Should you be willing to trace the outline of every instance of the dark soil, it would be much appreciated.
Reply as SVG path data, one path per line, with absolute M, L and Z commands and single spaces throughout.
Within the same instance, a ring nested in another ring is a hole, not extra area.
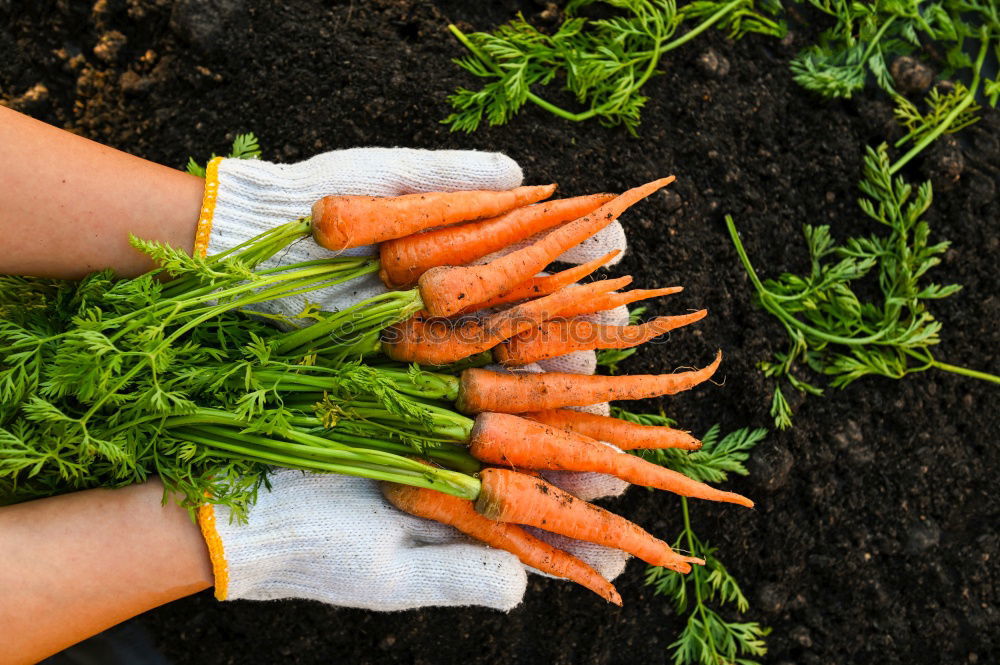
M 572 124 L 530 107 L 506 127 L 484 129 L 471 136 L 450 133 L 439 122 L 449 111 L 444 98 L 460 84 L 476 84 L 448 62 L 462 52 L 445 28 L 449 21 L 484 30 L 511 18 L 518 9 L 537 17 L 543 3 L 440 1 L 100 0 L 96 3 L 0 0 L 0 98 L 32 115 L 141 156 L 173 165 L 226 149 L 235 132 L 254 130 L 271 160 L 294 161 L 325 150 L 371 145 L 500 150 L 519 160 L 530 183 L 558 181 L 564 195 L 623 189 L 672 172 L 680 179 L 668 196 L 643 203 L 624 217 L 632 249 L 615 273 L 633 274 L 639 287 L 685 284 L 685 293 L 654 305 L 665 313 L 707 306 L 709 322 L 674 334 L 668 345 L 650 346 L 622 366 L 629 373 L 666 371 L 708 361 L 718 347 L 725 350 L 724 381 L 662 402 L 686 428 L 768 426 L 771 385 L 755 366 L 785 342 L 778 321 L 752 306 L 752 289 L 724 229 L 723 214 L 733 213 L 757 268 L 768 276 L 805 267 L 802 223 L 831 223 L 837 235 L 869 230 L 855 204 L 863 147 L 885 141 L 893 129 L 890 108 L 875 90 L 853 100 L 826 102 L 805 93 L 789 77 L 787 62 L 805 40 L 794 35 L 784 42 L 751 36 L 735 43 L 709 33 L 672 55 L 665 75 L 652 79 L 639 140 L 595 123 Z M 714 544 L 752 602 L 746 617 L 773 627 L 767 663 L 1000 663 L 1000 506 L 992 474 L 1000 468 L 1000 405 L 995 386 L 935 371 L 897 380 L 870 378 L 798 405 L 794 429 L 771 433 L 752 458 L 752 475 L 729 484 L 759 501 L 755 511 L 698 504 L 692 508 L 696 530 Z M 663 663 L 682 624 L 667 602 L 643 586 L 643 565 L 633 561 L 618 583 L 626 604 L 619 610 L 568 584 L 533 577 L 524 604 L 507 615 L 472 607 L 384 614 L 296 602 L 219 604 L 207 593 L 158 609 L 144 617 L 165 653 L 177 663 L 463 662 L 468 663 Z M 937 357 L 947 362 L 1000 373 L 1000 245 L 995 224 L 1000 217 L 1000 116 L 989 112 L 981 123 L 908 167 L 907 176 L 938 182 L 930 218 L 934 238 L 954 241 L 933 280 L 966 285 L 960 293 L 932 307 L 944 327 Z M 678 503 L 666 495 L 634 490 L 608 505 L 669 540 L 679 531 Z

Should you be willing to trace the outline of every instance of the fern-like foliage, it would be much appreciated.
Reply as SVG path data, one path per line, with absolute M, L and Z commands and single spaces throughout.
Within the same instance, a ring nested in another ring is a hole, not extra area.
M 713 26 L 727 31 L 733 38 L 752 32 L 781 36 L 785 32 L 784 24 L 772 18 L 780 5 L 770 0 L 756 4 L 753 0 L 698 0 L 679 7 L 675 0 L 574 0 L 565 7 L 565 20 L 551 33 L 543 32 L 520 16 L 491 33 L 478 32 L 467 35 L 451 25 L 452 32 L 469 51 L 470 55 L 454 60 L 464 70 L 486 82 L 478 89 L 460 88 L 447 99 L 456 110 L 443 121 L 454 130 L 472 132 L 484 121 L 493 126 L 505 124 L 529 102 L 568 120 L 579 121 L 595 118 L 606 126 L 622 126 L 635 135 L 647 97 L 640 92 L 650 77 L 657 73 L 662 56 Z M 557 84 L 572 94 L 580 108 L 576 111 L 566 110 L 538 96 L 540 89 Z M 612 18 L 590 19 L 581 14 L 586 8 L 600 3 L 617 12 Z

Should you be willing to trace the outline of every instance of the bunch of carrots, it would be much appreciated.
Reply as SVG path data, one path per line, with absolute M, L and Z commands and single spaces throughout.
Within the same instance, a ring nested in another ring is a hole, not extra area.
M 578 582 L 614 604 L 622 601 L 612 585 L 586 563 L 528 534 L 525 525 L 623 550 L 653 564 L 686 573 L 702 560 L 683 555 L 628 520 L 571 495 L 541 478 L 545 471 L 597 472 L 685 496 L 752 506 L 751 500 L 701 483 L 622 451 L 662 448 L 697 449 L 701 443 L 682 430 L 639 425 L 575 409 L 601 403 L 670 395 L 708 381 L 720 366 L 721 353 L 704 368 L 664 375 L 594 376 L 566 373 L 508 373 L 482 368 L 491 362 L 514 367 L 579 350 L 632 347 L 705 316 L 705 310 L 628 326 L 602 326 L 580 317 L 680 289 L 623 290 L 630 277 L 578 283 L 613 258 L 613 254 L 552 275 L 538 276 L 554 259 L 611 223 L 632 205 L 674 181 L 666 177 L 616 195 L 601 194 L 545 202 L 555 186 L 523 187 L 503 192 L 428 193 L 389 198 L 329 197 L 315 203 L 312 217 L 282 225 L 222 254 L 202 258 L 153 243 L 133 242 L 160 262 L 160 270 L 128 281 L 98 272 L 76 285 L 36 285 L 45 296 L 0 326 L 0 504 L 93 486 L 121 486 L 158 473 L 171 488 L 181 487 L 190 503 L 238 501 L 261 483 L 270 465 L 379 479 L 390 502 L 406 512 L 446 523 L 492 546 L 511 551 L 530 567 Z M 265 301 L 308 292 L 377 272 L 391 290 L 336 312 L 313 312 L 307 327 L 281 331 L 238 313 Z M 338 257 L 270 269 L 260 264 L 309 233 L 331 250 L 378 243 L 378 258 Z M 474 263 L 517 244 L 524 246 L 485 263 Z M 157 272 L 176 276 L 165 283 Z
M 668 176 L 617 195 L 601 194 L 549 201 L 555 185 L 518 188 L 510 191 L 415 194 L 391 198 L 338 196 L 324 198 L 313 206 L 312 234 L 321 245 L 335 251 L 378 242 L 380 278 L 389 289 L 410 289 L 421 308 L 415 314 L 382 330 L 379 350 L 394 360 L 441 367 L 473 357 L 514 367 L 580 350 L 632 347 L 705 317 L 705 310 L 679 316 L 660 317 L 643 325 L 603 326 L 578 317 L 656 296 L 678 292 L 679 287 L 621 292 L 631 277 L 577 283 L 614 258 L 614 253 L 553 275 L 536 276 L 564 252 L 606 227 L 635 203 L 674 181 Z M 628 520 L 579 499 L 545 481 L 538 472 L 552 470 L 607 473 L 639 485 L 667 490 L 683 496 L 754 506 L 748 498 L 711 487 L 622 451 L 645 448 L 697 449 L 701 444 L 687 433 L 669 428 L 644 426 L 572 409 L 613 400 L 640 399 L 675 393 L 710 379 L 721 362 L 721 352 L 710 365 L 698 370 L 658 376 L 585 376 L 564 373 L 508 374 L 477 368 L 464 369 L 450 398 L 460 413 L 476 415 L 466 442 L 470 454 L 486 467 L 479 472 L 480 490 L 472 499 L 423 487 L 383 482 L 384 494 L 392 504 L 409 513 L 443 522 L 492 546 L 510 551 L 531 567 L 575 581 L 617 605 L 622 601 L 614 587 L 583 561 L 536 538 L 520 527 L 525 525 L 627 551 L 649 563 L 685 573 L 703 560 L 683 555 Z M 469 264 L 544 232 L 536 241 L 478 266 Z M 295 333 L 300 352 L 316 351 L 315 333 Z

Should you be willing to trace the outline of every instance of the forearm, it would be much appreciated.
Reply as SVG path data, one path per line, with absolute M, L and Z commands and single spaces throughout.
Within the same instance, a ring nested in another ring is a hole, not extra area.
M 71 278 L 80 277 L 92 271 L 111 267 L 124 275 L 136 275 L 153 267 L 147 257 L 128 245 L 128 233 L 150 240 L 157 240 L 191 251 L 204 187 L 200 178 L 127 154 L 51 126 L 0 106 L 0 273 Z
M 34 662 L 146 610 L 212 586 L 213 576 L 207 548 L 196 524 L 191 521 L 186 510 L 173 503 L 161 505 L 163 486 L 157 481 L 116 490 L 91 490 L 0 508 L 0 622 L 3 646 L 0 650 L 0 665 L 9 665 Z

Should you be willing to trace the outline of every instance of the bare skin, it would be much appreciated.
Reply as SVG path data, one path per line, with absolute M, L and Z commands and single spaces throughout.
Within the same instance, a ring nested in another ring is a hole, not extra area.
M 174 501 L 162 506 L 163 487 L 158 480 L 119 490 L 92 490 L 0 508 L 0 665 L 32 663 L 144 611 L 209 587 L 214 583 L 208 551 L 198 527 Z M 96 269 L 111 267 L 123 275 L 137 275 L 152 267 L 149 259 L 128 245 L 128 233 L 192 250 L 203 190 L 202 179 L 127 154 L 48 125 L 0 106 L 0 165 L 12 166 L 0 169 L 0 273 L 76 279 Z
M 77 279 L 94 270 L 111 267 L 129 277 L 154 267 L 147 257 L 128 245 L 128 233 L 192 250 L 204 186 L 201 178 L 127 154 L 54 127 L 0 106 L 0 162 L 13 168 L 0 168 L 0 273 Z
M 142 612 L 213 586 L 214 581 L 209 555 L 199 529 L 187 512 L 172 501 L 162 506 L 163 486 L 156 480 L 118 490 L 89 490 L 0 508 L 0 624 L 3 635 L 0 665 L 31 664 Z

